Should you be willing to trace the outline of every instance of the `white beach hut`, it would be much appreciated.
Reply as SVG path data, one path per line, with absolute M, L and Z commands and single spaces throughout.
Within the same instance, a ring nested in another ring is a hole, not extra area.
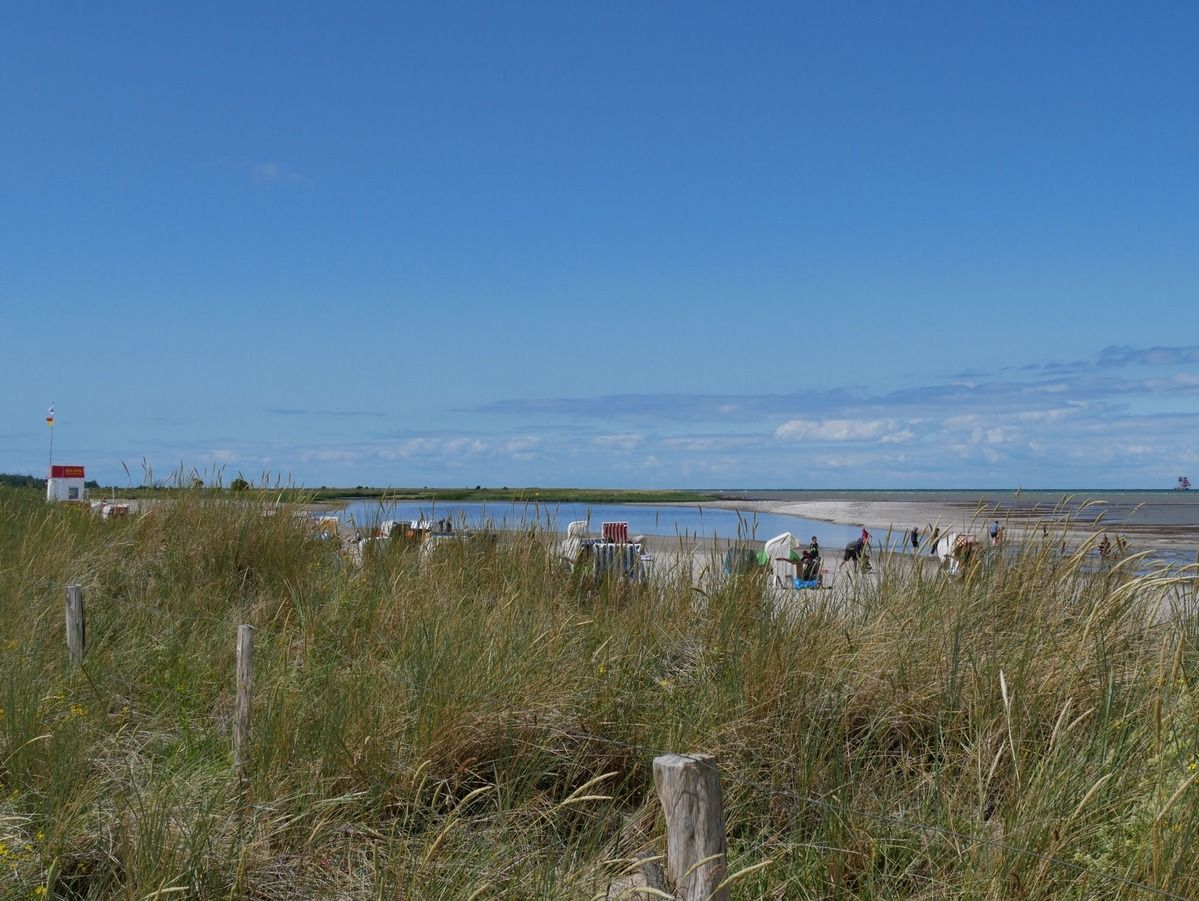
M 52 465 L 47 483 L 47 502 L 82 501 L 87 499 L 87 490 L 85 486 L 85 467 L 79 466 Z

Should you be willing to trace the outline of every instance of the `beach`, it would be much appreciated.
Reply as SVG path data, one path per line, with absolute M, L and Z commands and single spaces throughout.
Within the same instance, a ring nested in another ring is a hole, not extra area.
M 971 490 L 967 491 L 766 491 L 725 493 L 715 506 L 756 512 L 789 515 L 841 524 L 865 526 L 881 538 L 888 530 L 900 532 L 918 528 L 925 538 L 931 529 L 985 533 L 990 523 L 997 519 L 1008 537 L 1016 540 L 1031 528 L 1066 533 L 1066 540 L 1075 545 L 1094 534 L 1123 535 L 1134 550 L 1156 550 L 1179 556 L 1199 551 L 1199 491 L 1114 491 L 1110 490 L 1052 491 Z
M 974 534 L 983 539 L 997 520 L 1007 542 L 1017 542 L 1033 530 L 1073 548 L 1106 534 L 1112 543 L 1122 538 L 1132 552 L 1150 552 L 1154 558 L 1173 563 L 1193 563 L 1199 550 L 1199 491 L 1061 490 L 842 490 L 727 490 L 716 492 L 719 499 L 693 502 L 529 505 L 499 502 L 397 502 L 388 507 L 377 501 L 354 502 L 338 507 L 336 514 L 368 529 L 372 520 L 450 517 L 461 526 L 471 523 L 501 530 L 523 530 L 533 523 L 559 531 L 571 520 L 589 520 L 595 528 L 603 520 L 629 521 L 630 534 L 655 535 L 655 541 L 673 549 L 681 538 L 685 545 L 707 547 L 717 532 L 722 546 L 735 539 L 755 543 L 786 530 L 804 539 L 815 533 L 826 547 L 843 547 L 863 526 L 871 532 L 873 545 L 906 545 L 903 534 L 918 528 L 922 542 L 927 542 L 933 531 Z

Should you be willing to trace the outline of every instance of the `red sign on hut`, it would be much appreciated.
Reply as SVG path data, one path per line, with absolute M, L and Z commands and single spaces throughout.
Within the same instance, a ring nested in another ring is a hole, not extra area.
M 87 492 L 84 484 L 85 478 L 85 467 L 81 466 L 51 465 L 50 477 L 47 481 L 47 500 L 52 502 L 63 501 L 78 501 L 87 499 Z

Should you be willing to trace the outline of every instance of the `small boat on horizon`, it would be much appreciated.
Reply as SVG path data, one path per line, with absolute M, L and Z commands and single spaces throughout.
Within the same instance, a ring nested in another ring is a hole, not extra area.
M 1179 476 L 1176 486 L 1175 485 L 1176 490 L 1187 490 L 1191 489 L 1191 482 L 1187 476 Z

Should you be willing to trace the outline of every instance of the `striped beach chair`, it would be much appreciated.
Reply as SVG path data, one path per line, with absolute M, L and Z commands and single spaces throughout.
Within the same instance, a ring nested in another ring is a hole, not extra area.
M 602 538 L 605 542 L 618 543 L 628 543 L 629 537 L 628 522 L 603 522 L 601 532 Z
M 592 545 L 591 552 L 593 556 L 594 573 L 595 579 L 614 578 L 630 581 L 640 581 L 642 574 L 642 558 L 640 545 L 627 543 L 603 542 Z

